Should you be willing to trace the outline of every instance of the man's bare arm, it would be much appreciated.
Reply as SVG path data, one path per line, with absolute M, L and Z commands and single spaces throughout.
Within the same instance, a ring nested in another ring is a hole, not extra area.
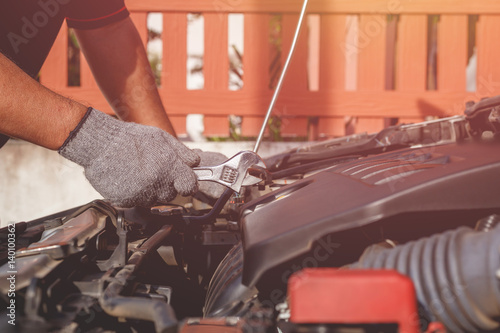
M 165 203 L 173 199 L 177 194 L 190 195 L 197 191 L 197 179 L 191 168 L 199 163 L 199 156 L 169 134 L 156 127 L 121 121 L 56 94 L 41 85 L 26 74 L 7 58 L 0 53 L 0 133 L 26 140 L 51 149 L 57 149 L 60 155 L 82 166 L 86 177 L 94 188 L 117 205 L 126 207 L 137 206 L 149 207 L 157 202 Z
M 56 150 L 62 145 L 69 134 L 77 125 L 85 114 L 87 107 L 57 94 L 44 87 L 25 73 L 0 52 L 0 133 L 25 140 L 50 149 Z
M 76 30 L 78 41 L 100 88 L 117 115 L 124 120 L 158 127 L 175 136 L 175 132 L 162 104 L 142 41 L 131 19 L 129 18 L 104 27 L 90 30 Z

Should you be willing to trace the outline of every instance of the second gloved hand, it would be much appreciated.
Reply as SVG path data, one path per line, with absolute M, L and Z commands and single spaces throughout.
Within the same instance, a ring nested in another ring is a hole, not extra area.
M 194 194 L 197 190 L 197 178 L 191 168 L 199 164 L 199 156 L 181 143 L 176 138 L 158 128 L 120 121 L 94 109 L 90 109 L 75 130 L 70 135 L 59 151 L 62 156 L 84 167 L 86 177 L 94 188 L 105 198 L 111 200 L 113 204 L 123 207 L 141 206 L 148 207 L 158 203 L 165 203 L 172 200 L 178 193 L 185 196 Z
M 199 192 L 194 196 L 198 199 L 204 202 L 208 202 L 209 203 L 215 199 L 218 199 L 227 188 L 226 187 L 215 182 L 209 181 L 199 181 Z M 200 161 L 199 166 L 213 166 L 218 165 L 224 162 L 228 159 L 225 155 L 215 152 L 203 151 L 199 149 L 193 149 L 200 157 Z

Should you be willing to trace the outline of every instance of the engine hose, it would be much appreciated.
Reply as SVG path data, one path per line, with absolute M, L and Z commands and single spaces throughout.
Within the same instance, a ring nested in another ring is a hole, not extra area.
M 394 269 L 410 277 L 414 284 L 418 300 L 433 321 L 438 321 L 444 324 L 450 332 L 474 332 L 494 330 L 499 328 L 499 323 L 494 318 L 500 318 L 500 282 L 497 276 L 500 268 L 500 225 L 487 232 L 474 230 L 464 227 L 397 246 L 391 249 L 379 248 L 372 246 L 366 249 L 359 261 L 344 267 L 350 269 Z

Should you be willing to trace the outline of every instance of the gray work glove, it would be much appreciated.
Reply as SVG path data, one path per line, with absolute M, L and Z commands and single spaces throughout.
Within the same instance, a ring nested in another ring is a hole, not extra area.
M 197 178 L 191 168 L 199 163 L 199 156 L 172 136 L 158 128 L 131 123 L 118 120 L 94 109 L 90 109 L 76 128 L 72 131 L 59 151 L 62 156 L 84 167 L 85 175 L 91 184 L 104 198 L 108 199 L 114 204 L 121 207 L 127 207 L 138 206 L 149 207 L 157 203 L 165 203 L 172 200 L 178 193 L 185 196 L 194 194 L 197 190 Z
M 198 184 L 199 190 L 195 197 L 200 200 L 204 202 L 211 203 L 214 199 L 218 199 L 222 195 L 226 188 L 226 187 L 215 182 L 209 181 L 200 181 Z M 199 149 L 193 149 L 200 157 L 200 161 L 199 166 L 213 166 L 218 165 L 229 159 L 226 156 L 220 153 L 215 152 L 203 151 Z

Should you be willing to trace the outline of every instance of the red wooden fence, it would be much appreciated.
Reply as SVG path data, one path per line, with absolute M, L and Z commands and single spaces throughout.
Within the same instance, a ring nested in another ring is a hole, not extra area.
M 302 31 L 297 50 L 278 101 L 275 114 L 282 117 L 282 134 L 307 135 L 309 129 L 328 135 L 344 135 L 346 117 L 356 117 L 356 132 L 378 130 L 384 127 L 384 118 L 398 118 L 402 122 L 421 120 L 427 116 L 448 116 L 462 113 L 464 102 L 500 93 L 500 1 L 476 0 L 311 0 L 308 13 L 319 15 L 319 36 L 309 34 L 307 28 Z M 233 114 L 243 116 L 243 135 L 256 135 L 272 94 L 269 88 L 269 21 L 273 13 L 282 13 L 282 57 L 286 56 L 294 31 L 302 1 L 298 0 L 126 0 L 134 21 L 145 43 L 147 39 L 146 21 L 148 12 L 163 12 L 163 38 L 164 51 L 160 95 L 179 134 L 185 132 L 185 116 L 190 113 L 204 113 L 206 134 L 228 135 L 227 115 Z M 106 111 L 112 112 L 96 85 L 85 62 L 81 65 L 81 87 L 67 87 L 67 28 L 63 27 L 41 73 L 41 81 L 50 88 Z M 205 27 L 204 90 L 186 90 L 186 42 L 188 13 L 203 13 Z M 243 89 L 235 91 L 228 90 L 228 17 L 230 13 L 244 13 Z M 466 92 L 466 68 L 468 61 L 468 35 L 470 15 L 479 15 L 475 39 L 477 54 L 476 92 Z M 437 30 L 437 90 L 428 90 L 428 65 L 429 15 L 439 15 Z M 312 91 L 308 88 L 307 64 L 312 60 L 308 54 L 308 40 L 319 39 L 319 65 L 318 90 Z M 307 120 L 311 117 L 319 117 L 318 125 L 314 126 Z

